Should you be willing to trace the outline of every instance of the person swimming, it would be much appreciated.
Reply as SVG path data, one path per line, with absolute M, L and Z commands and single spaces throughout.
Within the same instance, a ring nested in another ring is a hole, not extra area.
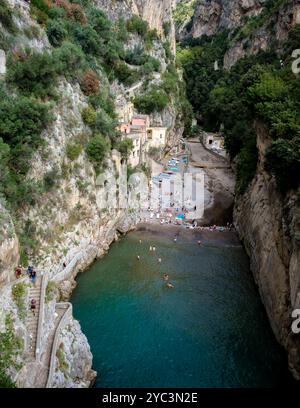
M 167 285 L 168 288 L 174 288 L 174 285 L 172 283 L 168 282 Z
M 167 281 L 169 280 L 169 275 L 166 273 L 164 273 L 163 278 L 166 282 Z

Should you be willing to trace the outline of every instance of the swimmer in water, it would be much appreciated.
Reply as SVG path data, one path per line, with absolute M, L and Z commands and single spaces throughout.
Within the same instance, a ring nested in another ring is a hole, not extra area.
M 174 288 L 174 285 L 172 283 L 168 282 L 167 285 L 168 288 Z
M 169 275 L 166 273 L 164 273 L 163 277 L 165 281 L 168 281 L 169 279 Z
M 177 238 L 175 236 L 174 241 L 175 242 L 177 242 Z
M 158 263 L 161 263 L 162 261 L 162 259 L 160 258 L 158 258 Z
M 138 254 L 137 256 L 137 260 L 140 260 L 140 256 Z

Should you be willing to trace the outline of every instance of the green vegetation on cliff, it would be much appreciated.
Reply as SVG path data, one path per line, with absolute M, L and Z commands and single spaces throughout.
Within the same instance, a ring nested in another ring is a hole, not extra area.
M 267 152 L 266 169 L 275 176 L 278 187 L 282 192 L 299 187 L 300 176 L 300 109 L 299 96 L 300 78 L 291 71 L 291 60 L 290 56 L 291 44 L 300 44 L 300 31 L 298 26 L 289 32 L 289 37 L 282 48 L 288 52 L 276 52 L 271 50 L 239 60 L 230 70 L 214 70 L 214 62 L 218 60 L 220 67 L 228 45 L 229 38 L 226 32 L 220 33 L 210 38 L 204 37 L 199 40 L 193 40 L 186 44 L 179 50 L 178 57 L 184 69 L 184 76 L 187 83 L 187 93 L 198 117 L 198 122 L 207 131 L 218 131 L 223 124 L 226 147 L 232 159 L 237 158 L 237 192 L 243 194 L 256 172 L 257 155 L 256 142 L 255 123 L 260 122 L 265 125 L 273 141 Z
M 16 361 L 22 347 L 22 343 L 19 337 L 15 335 L 14 328 L 14 323 L 12 317 L 8 314 L 5 319 L 5 330 L 2 332 L 0 332 L 0 388 L 15 388 L 16 386 L 9 373 L 12 368 L 20 369 L 20 365 Z
M 66 149 L 67 157 L 74 161 L 82 152 L 86 152 L 98 172 L 110 147 L 119 148 L 118 134 L 115 130 L 117 124 L 114 103 L 109 91 L 109 82 L 116 79 L 128 87 L 144 77 L 150 80 L 153 72 L 161 70 L 160 61 L 146 53 L 159 38 L 156 31 L 150 29 L 148 23 L 135 15 L 127 21 L 121 18 L 115 23 L 109 20 L 105 13 L 94 6 L 92 1 L 84 0 L 69 1 L 65 0 L 32 0 L 30 4 L 30 14 L 40 25 L 40 31 L 44 30 L 52 47 L 41 50 L 26 48 L 14 34 L 16 30 L 13 17 L 15 12 L 5 0 L 0 5 L 0 21 L 4 28 L 0 30 L 0 41 L 5 43 L 7 54 L 7 75 L 0 80 L 0 192 L 11 209 L 17 210 L 25 204 L 34 204 L 35 200 L 43 191 L 47 191 L 60 181 L 58 176 L 54 181 L 54 175 L 46 175 L 44 180 L 37 181 L 29 178 L 28 173 L 36 151 L 47 146 L 42 133 L 54 121 L 53 109 L 60 100 L 59 84 L 65 79 L 72 84 L 79 83 L 82 91 L 88 97 L 90 105 L 83 113 L 83 119 L 91 131 L 90 140 L 85 139 L 68 145 Z M 138 36 L 141 47 L 125 52 L 124 44 L 132 36 Z M 33 38 L 39 33 L 35 25 L 31 30 L 27 29 L 23 32 Z M 98 157 L 91 151 L 92 147 L 101 153 Z

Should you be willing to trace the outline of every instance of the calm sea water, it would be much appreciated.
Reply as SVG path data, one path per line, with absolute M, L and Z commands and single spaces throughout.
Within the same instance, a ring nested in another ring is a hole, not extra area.
M 206 242 L 200 248 L 195 239 L 188 239 L 179 236 L 176 244 L 170 236 L 161 236 L 148 232 L 135 232 L 113 245 L 108 255 L 91 267 L 89 271 L 78 277 L 78 285 L 72 297 L 75 317 L 79 320 L 89 342 L 93 356 L 94 369 L 98 372 L 96 387 L 272 387 L 280 384 L 285 365 L 284 357 L 272 333 L 249 269 L 248 260 L 242 247 Z M 163 279 L 163 273 L 168 273 L 175 289 L 168 289 Z M 156 254 L 149 252 L 149 245 L 156 245 Z M 157 257 L 162 257 L 162 264 L 158 263 Z M 142 258 L 139 262 L 136 257 L 137 253 Z

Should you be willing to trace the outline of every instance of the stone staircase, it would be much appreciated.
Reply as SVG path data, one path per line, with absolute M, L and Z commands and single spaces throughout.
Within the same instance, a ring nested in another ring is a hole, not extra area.
M 29 338 L 27 355 L 28 361 L 34 361 L 36 356 L 36 349 L 37 335 L 39 318 L 40 308 L 41 286 L 41 278 L 39 277 L 36 282 L 36 286 L 35 287 L 31 284 L 32 285 L 29 292 L 29 299 L 28 312 L 26 322 Z M 36 303 L 35 316 L 30 309 L 31 299 L 36 299 Z

